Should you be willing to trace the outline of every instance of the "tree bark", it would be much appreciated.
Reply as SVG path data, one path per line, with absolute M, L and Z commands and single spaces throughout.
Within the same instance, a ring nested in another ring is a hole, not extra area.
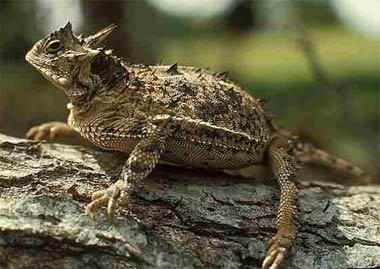
M 95 219 L 83 214 L 91 192 L 110 186 L 126 158 L 120 154 L 68 145 L 41 143 L 0 135 L 0 268 L 258 268 L 265 254 L 267 240 L 275 233 L 275 220 L 279 197 L 278 186 L 271 179 L 266 183 L 234 177 L 219 173 L 160 165 L 133 194 L 130 200 L 129 210 L 121 206 L 114 221 L 108 220 L 102 209 Z M 300 210 L 297 222 L 298 236 L 283 268 L 324 268 L 375 268 L 380 265 L 380 186 L 345 187 L 340 185 L 317 182 L 300 183 Z

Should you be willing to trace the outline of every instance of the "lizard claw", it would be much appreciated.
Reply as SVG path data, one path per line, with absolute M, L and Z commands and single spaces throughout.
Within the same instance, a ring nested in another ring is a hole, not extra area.
M 37 126 L 30 128 L 26 134 L 26 138 L 32 140 L 36 140 L 40 141 L 44 140 L 46 141 L 51 139 L 51 137 L 50 126 L 46 126 L 40 125 L 41 126 Z
M 287 255 L 290 248 L 294 240 L 294 236 L 293 234 L 289 235 L 278 232 L 271 240 L 269 244 L 269 249 L 265 258 L 262 264 L 262 269 L 267 269 L 265 268 L 274 269 L 279 269 L 281 264 Z
M 59 122 L 49 122 L 30 128 L 26 134 L 26 138 L 31 140 L 35 140 L 42 141 L 42 140 L 47 141 L 51 140 L 57 137 L 59 130 L 66 127 L 66 124 Z
M 96 211 L 99 207 L 103 205 L 107 205 L 107 213 L 110 219 L 112 219 L 115 211 L 117 202 L 123 192 L 123 185 L 121 181 L 117 181 L 108 188 L 100 191 L 94 192 L 92 196 L 92 202 L 86 206 L 86 213 L 92 216 L 94 215 L 94 211 Z

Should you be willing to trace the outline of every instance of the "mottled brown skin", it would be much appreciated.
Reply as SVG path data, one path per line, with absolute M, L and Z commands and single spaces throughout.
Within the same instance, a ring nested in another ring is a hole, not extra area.
M 112 30 L 113 26 L 106 28 L 95 34 L 86 38 L 75 36 L 72 32 L 70 22 L 63 27 L 37 43 L 26 55 L 26 59 L 50 81 L 64 91 L 70 100 L 68 124 L 53 122 L 32 128 L 27 135 L 28 139 L 47 140 L 60 135 L 70 135 L 77 132 L 88 141 L 104 149 L 126 152 L 129 156 L 117 181 L 108 188 L 94 193 L 86 211 L 91 214 L 101 205 L 107 205 L 109 216 L 113 214 L 118 200 L 127 201 L 129 195 L 138 183 L 149 175 L 159 160 L 191 167 L 202 167 L 217 170 L 234 170 L 261 163 L 268 164 L 280 185 L 281 193 L 279 213 L 277 219 L 277 234 L 272 238 L 268 252 L 263 264 L 263 268 L 279 269 L 295 238 L 294 216 L 296 211 L 295 200 L 297 190 L 294 180 L 296 174 L 298 157 L 306 158 L 302 143 L 297 143 L 292 133 L 277 129 L 265 113 L 259 101 L 247 93 L 239 86 L 226 78 L 226 73 L 214 73 L 201 69 L 174 65 L 164 66 L 129 65 L 114 56 L 112 52 L 97 47 Z

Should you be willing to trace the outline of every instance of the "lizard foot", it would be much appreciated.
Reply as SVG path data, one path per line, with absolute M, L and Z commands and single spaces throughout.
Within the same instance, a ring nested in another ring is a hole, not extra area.
M 124 186 L 123 182 L 119 180 L 113 184 L 108 188 L 100 191 L 94 192 L 92 196 L 92 202 L 86 206 L 86 213 L 92 216 L 94 215 L 94 211 L 96 211 L 99 207 L 103 205 L 107 205 L 107 213 L 110 219 L 112 219 L 116 207 L 116 203 L 119 198 L 123 198 L 123 200 L 126 200 L 126 197 L 124 193 Z
M 32 140 L 43 141 L 41 140 L 48 141 L 54 139 L 58 134 L 61 128 L 65 128 L 66 124 L 65 123 L 57 122 L 50 122 L 43 124 L 30 128 L 26 134 L 26 138 Z
M 295 236 L 295 232 L 293 228 L 291 230 L 286 233 L 279 230 L 276 235 L 272 238 L 269 244 L 269 249 L 265 258 L 262 264 L 262 269 L 267 269 L 265 268 L 274 269 L 279 269 L 281 264 L 287 255 L 291 246 L 292 246 Z

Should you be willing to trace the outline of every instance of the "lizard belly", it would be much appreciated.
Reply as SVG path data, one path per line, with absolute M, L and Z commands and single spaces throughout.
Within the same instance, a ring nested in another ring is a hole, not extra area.
M 134 148 L 137 144 L 139 140 L 140 139 L 130 138 L 126 138 L 114 137 L 105 135 L 99 136 L 94 136 L 83 134 L 82 135 L 83 137 L 90 142 L 98 147 L 99 147 L 106 150 L 118 151 L 127 153 L 131 153 Z
M 173 163 L 185 166 L 192 167 L 210 168 L 219 170 L 224 169 L 237 169 L 258 163 L 261 163 L 263 158 L 263 154 L 237 150 L 232 148 L 219 147 L 214 145 L 206 145 L 198 143 L 190 143 L 173 139 L 169 140 L 166 148 L 162 155 L 162 160 Z
M 262 162 L 263 158 L 264 147 L 257 143 L 247 146 L 251 150 L 218 145 L 212 141 L 208 142 L 197 142 L 173 137 L 168 140 L 164 150 L 161 156 L 161 160 L 189 167 L 195 167 L 208 168 L 220 170 L 225 169 L 239 169 L 254 164 Z M 135 138 L 121 134 L 116 135 L 112 132 L 98 131 L 90 125 L 79 124 L 70 113 L 68 120 L 69 125 L 84 138 L 93 144 L 104 149 L 124 152 L 129 154 L 142 138 Z

